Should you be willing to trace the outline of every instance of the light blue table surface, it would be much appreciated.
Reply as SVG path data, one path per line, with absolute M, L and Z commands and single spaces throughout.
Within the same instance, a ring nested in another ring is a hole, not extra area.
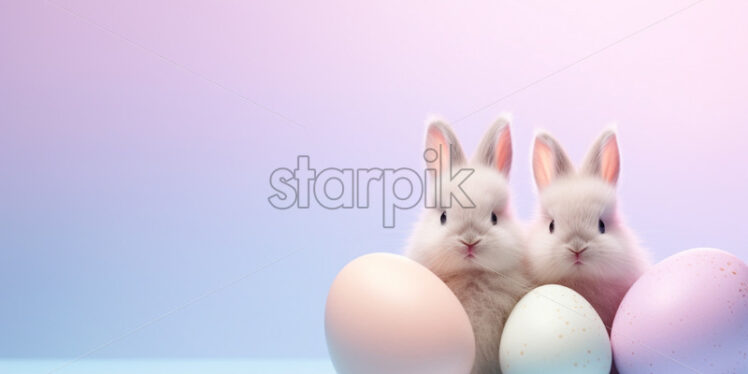
M 336 374 L 332 365 L 327 359 L 311 360 L 307 359 L 299 360 L 259 360 L 237 359 L 209 359 L 205 360 L 193 359 L 100 359 L 82 360 L 74 363 L 64 360 L 45 359 L 41 360 L 0 359 L 0 374 L 139 374 L 249 374 Z

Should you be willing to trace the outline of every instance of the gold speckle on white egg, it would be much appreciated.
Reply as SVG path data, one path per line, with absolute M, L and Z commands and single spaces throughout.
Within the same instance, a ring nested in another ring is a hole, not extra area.
M 611 363 L 611 351 L 607 331 L 600 318 L 589 303 L 580 295 L 571 289 L 557 285 L 547 285 L 535 289 L 522 298 L 509 317 L 505 325 L 501 343 L 501 361 L 504 374 L 544 374 L 553 368 L 567 368 L 577 374 L 608 374 Z

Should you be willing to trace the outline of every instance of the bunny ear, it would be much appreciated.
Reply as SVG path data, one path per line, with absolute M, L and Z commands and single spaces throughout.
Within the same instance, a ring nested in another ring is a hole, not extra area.
M 535 138 L 533 153 L 533 169 L 535 180 L 539 190 L 541 190 L 549 184 L 556 178 L 569 173 L 573 171 L 573 166 L 568 157 L 557 141 L 549 133 L 538 133 Z
M 441 120 L 433 120 L 429 122 L 426 139 L 426 149 L 424 155 L 429 169 L 435 169 L 440 175 L 445 170 L 449 170 L 450 165 L 463 165 L 466 160 L 461 146 L 450 126 Z
M 501 117 L 491 126 L 484 136 L 479 146 L 474 159 L 476 163 L 480 163 L 495 168 L 504 175 L 508 177 L 512 161 L 512 144 L 510 128 L 510 120 L 506 117 Z
M 615 185 L 618 179 L 620 170 L 620 156 L 616 133 L 612 128 L 604 131 L 591 148 L 583 164 L 583 172 L 592 175 L 598 176 L 608 183 Z

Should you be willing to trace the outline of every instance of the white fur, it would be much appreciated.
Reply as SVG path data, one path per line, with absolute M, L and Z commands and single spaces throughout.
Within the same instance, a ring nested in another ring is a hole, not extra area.
M 550 182 L 544 185 L 538 180 L 540 211 L 530 229 L 528 245 L 530 273 L 537 284 L 560 284 L 574 289 L 589 301 L 601 317 L 606 326 L 610 327 L 622 298 L 633 283 L 649 266 L 649 255 L 638 244 L 631 231 L 626 227 L 619 212 L 615 186 L 619 169 L 617 141 L 614 132 L 609 130 L 604 133 L 592 148 L 580 172 L 576 172 L 558 143 L 549 134 L 539 134 L 536 138 L 533 164 L 535 169 L 550 161 L 552 173 Z M 552 160 L 538 160 L 544 156 L 537 150 L 545 146 L 551 150 Z M 579 257 L 582 263 L 576 265 L 577 257 L 571 250 L 577 250 L 587 248 Z M 605 232 L 601 233 L 598 227 L 599 219 L 604 222 Z M 606 167 L 597 164 L 611 159 L 610 153 L 615 155 Z M 554 233 L 549 230 L 550 222 L 554 221 Z M 612 167 L 615 173 L 601 172 Z M 541 172 L 536 169 L 536 182 Z M 606 152 L 608 156 L 600 156 Z
M 424 211 L 411 236 L 406 255 L 429 268 L 447 284 L 461 302 L 469 316 L 475 333 L 477 350 L 473 374 L 499 373 L 499 342 L 505 321 L 515 304 L 528 289 L 528 280 L 523 270 L 524 252 L 524 236 L 509 207 L 508 165 L 495 165 L 492 160 L 496 160 L 497 144 L 507 146 L 505 137 L 503 143 L 495 140 L 502 135 L 509 136 L 508 120 L 502 118 L 490 128 L 473 161 L 467 163 L 457 140 L 449 127 L 442 123 L 437 124 L 443 129 L 444 138 L 461 154 L 451 154 L 453 160 L 461 160 L 456 167 L 473 168 L 474 172 L 461 187 L 476 206 L 469 208 L 453 203 L 451 207 L 444 207 L 451 192 L 459 196 L 456 183 L 450 182 L 447 173 L 440 170 L 439 175 L 442 184 L 442 201 L 434 208 L 428 208 Z M 474 250 L 474 258 L 467 257 L 467 246 L 461 242 L 471 243 L 480 239 Z M 439 218 L 446 211 L 447 222 L 442 226 Z M 491 220 L 492 211 L 498 218 L 496 226 Z M 511 155 L 502 159 L 510 163 Z

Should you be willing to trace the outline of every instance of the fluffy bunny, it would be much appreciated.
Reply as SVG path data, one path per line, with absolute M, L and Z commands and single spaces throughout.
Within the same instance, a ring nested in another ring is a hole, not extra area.
M 432 121 L 428 127 L 425 157 L 429 168 L 436 171 L 436 176 L 427 184 L 429 204 L 412 233 L 406 255 L 429 268 L 446 283 L 462 303 L 471 321 L 476 339 L 476 358 L 472 374 L 499 373 L 499 343 L 505 321 L 518 299 L 527 291 L 528 281 L 522 266 L 524 258 L 524 236 L 510 209 L 507 177 L 511 166 L 512 152 L 509 120 L 501 118 L 488 130 L 473 160 L 468 163 L 457 139 L 448 125 L 440 121 Z M 463 173 L 473 171 L 466 180 L 458 172 L 461 168 Z M 435 157 L 440 151 L 441 157 Z
M 621 300 L 634 281 L 643 273 L 649 264 L 649 256 L 638 244 L 631 232 L 624 223 L 618 211 L 616 188 L 620 167 L 620 157 L 616 134 L 613 130 L 606 130 L 592 146 L 579 172 L 575 171 L 565 152 L 551 135 L 542 132 L 536 135 L 532 158 L 534 176 L 538 188 L 540 211 L 530 230 L 528 246 L 530 274 L 538 284 L 560 284 L 574 289 L 586 298 L 599 314 L 606 326 L 610 328 Z

